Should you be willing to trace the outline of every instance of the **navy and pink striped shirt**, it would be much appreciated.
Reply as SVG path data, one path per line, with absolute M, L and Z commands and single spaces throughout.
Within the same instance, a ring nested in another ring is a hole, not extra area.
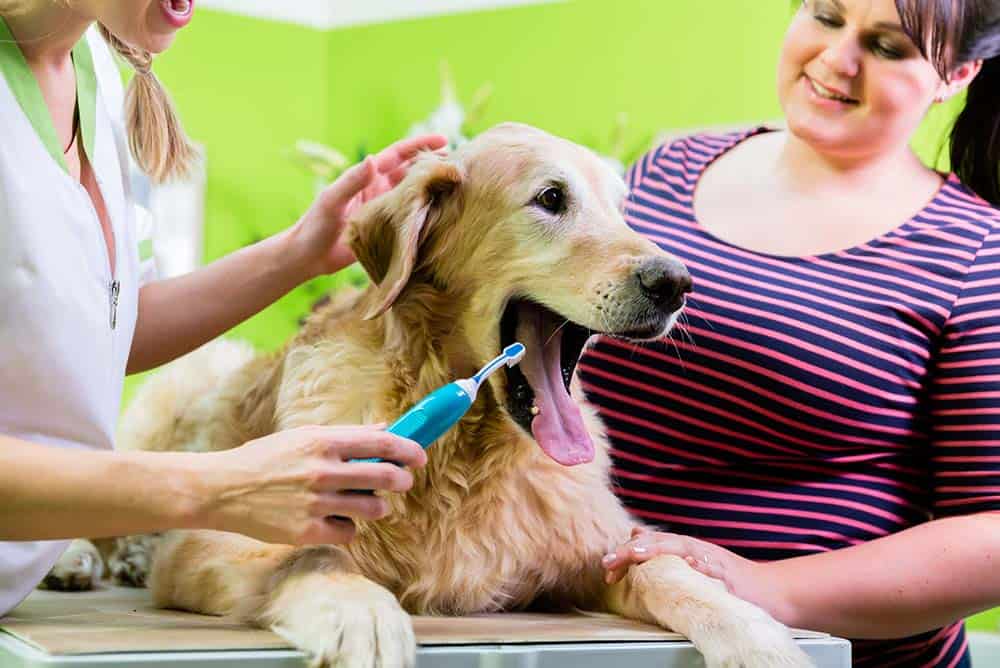
M 699 177 L 713 160 L 756 131 L 726 135 L 692 137 L 652 150 L 629 171 L 628 224 L 685 262 L 695 282 L 686 311 L 686 335 L 639 346 L 610 338 L 599 339 L 577 367 L 588 397 L 598 406 L 612 442 L 616 491 L 633 513 L 648 523 L 713 542 L 753 559 L 773 560 L 838 549 L 894 533 L 935 518 L 1000 509 L 1000 214 L 951 176 L 919 214 L 869 243 L 837 252 L 804 257 L 783 257 L 748 251 L 723 241 L 701 228 L 693 213 L 693 193 Z M 903 640 L 854 642 L 855 666 L 950 668 L 969 665 L 963 626 L 959 624 Z

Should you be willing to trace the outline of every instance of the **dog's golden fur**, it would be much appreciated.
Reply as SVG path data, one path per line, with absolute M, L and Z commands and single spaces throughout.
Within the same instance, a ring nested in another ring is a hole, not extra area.
M 351 225 L 352 247 L 374 283 L 367 291 L 342 297 L 313 314 L 297 337 L 277 354 L 259 357 L 235 343 L 218 342 L 179 361 L 144 386 L 126 415 L 121 436 L 126 448 L 207 450 L 227 449 L 274 431 L 309 425 L 389 422 L 434 389 L 472 373 L 500 350 L 500 314 L 513 294 L 530 298 L 592 330 L 619 332 L 634 326 L 634 271 L 645 258 L 666 256 L 654 245 L 626 228 L 620 213 L 625 187 L 595 156 L 577 146 L 524 126 L 507 125 L 492 129 L 451 157 L 424 155 L 397 189 L 365 207 Z M 609 453 L 601 424 L 590 407 L 582 405 L 584 420 L 597 446 L 594 461 L 569 468 L 554 462 L 508 414 L 503 373 L 486 383 L 465 419 L 435 443 L 410 492 L 387 496 L 393 512 L 383 520 L 359 523 L 356 540 L 344 547 L 300 548 L 267 545 L 241 536 L 211 532 L 179 532 L 168 535 L 157 552 L 151 585 L 158 604 L 212 614 L 240 613 L 285 635 L 324 665 L 396 667 L 412 662 L 413 639 L 406 613 L 459 615 L 543 605 L 615 612 L 673 628 L 691 637 L 712 666 L 809 666 L 782 626 L 673 557 L 660 557 L 633 569 L 621 584 L 605 586 L 600 557 L 627 538 L 635 523 L 609 489 Z M 528 205 L 539 186 L 559 179 L 575 197 L 562 220 L 552 221 Z

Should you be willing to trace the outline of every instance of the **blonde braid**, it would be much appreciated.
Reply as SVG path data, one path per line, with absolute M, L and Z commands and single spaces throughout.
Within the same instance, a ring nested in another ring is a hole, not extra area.
M 136 71 L 127 90 L 125 102 L 125 113 L 130 150 L 142 169 L 156 183 L 187 175 L 196 156 L 196 151 L 184 133 L 168 94 L 151 70 L 152 55 L 148 52 L 133 47 L 120 40 L 101 25 L 100 32 L 109 45 Z

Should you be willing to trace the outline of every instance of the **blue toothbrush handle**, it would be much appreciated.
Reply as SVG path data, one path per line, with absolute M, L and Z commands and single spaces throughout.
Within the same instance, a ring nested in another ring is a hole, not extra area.
M 425 449 L 458 422 L 472 404 L 472 397 L 457 383 L 450 383 L 429 394 L 392 424 L 387 431 L 419 443 Z M 368 458 L 353 461 L 370 462 L 380 462 L 381 458 Z
M 473 398 L 457 383 L 453 382 L 436 390 L 427 396 L 392 424 L 387 431 L 412 440 L 420 444 L 425 449 L 461 419 L 471 405 Z M 384 461 L 380 458 L 365 458 L 352 460 L 354 462 L 378 463 Z M 351 490 L 351 492 L 361 494 L 373 494 L 373 490 Z

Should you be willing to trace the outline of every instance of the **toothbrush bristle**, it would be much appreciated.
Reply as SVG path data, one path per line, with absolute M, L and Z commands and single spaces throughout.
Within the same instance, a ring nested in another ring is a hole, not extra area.
M 507 358 L 506 363 L 508 367 L 512 367 L 518 363 L 523 359 L 526 349 L 524 345 L 520 343 L 514 343 L 504 349 L 504 354 Z

